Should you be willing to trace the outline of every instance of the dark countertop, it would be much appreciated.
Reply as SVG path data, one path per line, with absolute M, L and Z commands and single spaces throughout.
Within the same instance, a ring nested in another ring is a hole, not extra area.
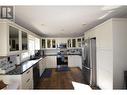
M 22 64 L 18 66 L 13 70 L 9 72 L 4 74 L 0 74 L 1 75 L 17 75 L 22 74 L 30 68 L 41 60 L 41 59 L 46 57 L 47 56 L 57 56 L 57 54 L 48 54 L 46 55 L 41 58 L 34 60 L 26 61 L 22 63 Z M 70 55 L 77 55 L 81 56 L 81 54 L 65 54 L 69 56 Z
M 57 56 L 57 54 L 46 54 L 46 56 Z M 67 56 L 72 55 L 76 55 L 83 56 L 80 54 L 63 54 L 65 55 L 69 55 Z
M 6 75 L 17 75 L 22 74 L 34 65 L 39 62 L 42 58 L 39 58 L 39 59 L 27 61 L 18 66 L 13 70 L 5 74 Z

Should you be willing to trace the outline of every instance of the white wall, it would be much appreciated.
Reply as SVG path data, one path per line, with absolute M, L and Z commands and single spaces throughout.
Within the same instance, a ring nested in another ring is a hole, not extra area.
M 113 89 L 113 55 L 112 51 L 113 53 L 112 46 L 113 48 L 112 43 L 113 42 L 112 35 L 112 20 L 109 20 L 100 25 L 95 28 L 96 36 L 96 45 L 97 51 L 96 49 L 97 53 L 96 52 L 97 56 L 97 85 L 102 89 Z
M 96 37 L 96 58 L 97 58 L 96 62 L 97 70 L 96 68 L 97 72 L 97 85 L 102 89 L 113 89 L 113 52 L 112 47 L 113 49 L 112 43 L 113 45 L 112 30 L 112 20 L 109 20 L 103 23 L 88 31 L 90 33 L 85 33 L 86 35 L 85 34 L 85 39 L 89 38 Z
M 113 56 L 114 61 L 113 64 L 113 88 L 116 89 L 122 89 L 124 84 L 124 70 L 127 70 L 127 19 L 114 19 L 113 26 L 113 32 L 114 30 L 113 35 L 113 53 L 114 51 Z

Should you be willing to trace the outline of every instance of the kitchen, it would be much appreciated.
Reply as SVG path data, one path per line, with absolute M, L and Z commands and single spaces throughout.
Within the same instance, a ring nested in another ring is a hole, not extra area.
M 75 7 L 67 6 L 52 6 L 15 6 L 15 19 L 10 20 L 6 19 L 0 19 L 0 75 L 1 85 L 1 89 L 64 89 L 74 89 L 76 88 L 75 84 L 83 84 L 88 89 L 103 89 L 127 89 L 127 78 L 125 81 L 125 75 L 124 73 L 127 69 L 126 63 L 127 61 L 126 57 L 127 53 L 126 51 L 127 45 L 126 41 L 127 31 L 126 33 L 127 27 L 126 28 L 127 22 L 127 6 L 118 6 L 112 7 L 108 6 L 79 6 Z

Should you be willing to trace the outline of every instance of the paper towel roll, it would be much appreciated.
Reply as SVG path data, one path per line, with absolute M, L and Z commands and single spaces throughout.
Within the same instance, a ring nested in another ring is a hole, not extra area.
M 16 58 L 16 65 L 20 65 L 20 57 L 18 55 Z

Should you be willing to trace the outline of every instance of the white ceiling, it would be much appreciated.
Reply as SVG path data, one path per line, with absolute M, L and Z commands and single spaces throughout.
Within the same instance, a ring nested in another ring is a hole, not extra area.
M 71 37 L 82 36 L 84 32 L 93 27 L 99 24 L 112 17 L 119 17 L 126 16 L 127 12 L 127 8 L 126 6 L 122 6 L 116 9 L 103 19 L 99 20 L 97 19 L 102 16 L 109 11 L 107 10 L 102 10 L 103 6 L 15 6 L 15 21 L 20 25 L 32 31 L 33 32 L 42 36 L 53 37 Z M 85 24 L 87 25 L 82 25 Z

